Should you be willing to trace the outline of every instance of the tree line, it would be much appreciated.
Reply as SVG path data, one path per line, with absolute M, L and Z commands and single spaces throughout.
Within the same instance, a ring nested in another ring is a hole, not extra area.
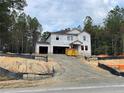
M 93 20 L 90 16 L 87 16 L 84 21 L 84 26 L 83 30 L 81 29 L 83 28 L 79 25 L 78 27 L 74 28 L 68 28 L 64 30 L 71 29 L 75 29 L 83 31 L 85 31 L 89 33 L 90 33 L 91 37 L 91 41 L 92 53 L 94 55 L 102 54 L 113 55 L 117 55 L 124 54 L 124 8 L 119 8 L 121 7 L 117 6 L 116 7 L 109 11 L 109 12 L 104 20 L 103 24 L 102 26 L 98 25 L 94 25 Z M 42 35 L 42 41 L 45 41 L 47 37 L 49 34 L 49 32 L 44 32 Z
M 37 18 L 33 17 L 35 18 L 30 17 L 30 15 L 26 15 L 24 12 L 24 7 L 28 6 L 25 0 L 0 0 L 0 51 L 6 52 L 21 53 L 33 53 L 35 50 L 35 46 L 38 39 L 41 36 L 42 26 L 37 19 Z
M 117 6 L 116 7 L 109 11 L 109 12 L 106 18 L 104 19 L 103 26 L 97 25 L 93 25 L 93 21 L 91 17 L 89 16 L 87 16 L 84 22 L 84 30 L 90 33 L 91 35 L 92 50 L 92 54 L 101 54 L 116 55 L 123 54 L 124 52 L 124 8 L 119 8 L 121 7 Z
M 37 19 L 37 18 L 33 17 L 35 18 L 30 17 L 30 15 L 26 15 L 24 12 L 24 7 L 28 6 L 25 0 L 0 0 L 0 51 L 18 53 L 32 53 L 35 51 L 35 47 L 37 40 L 42 36 L 41 41 L 45 41 L 46 37 L 50 34 L 47 32 L 41 35 L 42 30 L 42 26 Z M 119 8 L 121 7 L 117 6 L 116 7 L 109 11 L 109 12 L 106 18 L 104 19 L 103 26 L 98 25 L 94 25 L 93 20 L 90 16 L 87 16 L 84 21 L 84 26 L 83 30 L 88 32 L 91 34 L 92 52 L 93 56 L 95 54 L 104 54 L 115 55 L 124 53 L 124 8 Z M 79 26 L 75 29 L 77 29 L 81 30 L 81 27 Z

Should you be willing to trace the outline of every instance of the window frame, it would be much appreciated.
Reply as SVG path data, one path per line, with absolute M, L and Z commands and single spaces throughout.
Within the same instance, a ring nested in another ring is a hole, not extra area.
M 70 41 L 70 37 L 71 36 L 67 35 L 67 40 Z
M 86 45 L 85 47 L 85 51 L 88 51 L 88 46 Z
M 81 50 L 84 51 L 84 45 L 81 45 Z
M 59 40 L 59 36 L 56 36 L 56 40 Z
M 83 36 L 83 41 L 86 41 L 86 36 Z
M 73 36 L 71 34 L 70 38 L 71 36 L 71 41 L 73 41 Z
M 67 40 L 69 41 L 73 41 L 73 35 L 67 35 Z

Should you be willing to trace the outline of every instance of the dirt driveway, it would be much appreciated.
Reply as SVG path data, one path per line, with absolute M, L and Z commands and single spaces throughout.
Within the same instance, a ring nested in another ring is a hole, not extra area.
M 54 77 L 55 79 L 65 81 L 75 81 L 87 79 L 103 79 L 117 77 L 113 75 L 112 75 L 108 72 L 104 70 L 100 70 L 99 72 L 99 70 L 94 68 L 91 66 L 87 64 L 86 63 L 85 61 L 81 61 L 80 58 L 75 57 L 71 57 L 64 55 L 51 55 L 50 57 L 52 58 L 62 66 L 62 73 L 61 73 Z
M 53 60 L 59 63 L 62 69 L 57 72 L 54 77 L 41 80 L 18 80 L 6 81 L 0 82 L 0 88 L 17 88 L 34 87 L 45 88 L 62 87 L 68 87 L 73 86 L 71 87 L 78 86 L 87 86 L 91 85 L 106 84 L 119 84 L 123 83 L 124 85 L 124 79 L 123 77 L 121 78 L 113 75 L 108 72 L 109 71 L 103 70 L 101 68 L 101 70 L 94 68 L 90 63 L 90 65 L 85 62 L 86 61 L 81 61 L 81 59 L 79 58 L 71 57 L 64 55 L 49 55 L 49 59 Z

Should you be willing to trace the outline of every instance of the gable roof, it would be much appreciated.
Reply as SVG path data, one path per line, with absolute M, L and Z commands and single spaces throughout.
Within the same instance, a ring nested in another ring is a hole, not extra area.
M 69 44 L 82 44 L 84 43 L 78 40 L 75 41 Z
M 85 31 L 81 31 L 76 29 L 70 30 L 71 29 L 67 29 L 63 30 L 54 32 L 49 32 L 49 34 L 47 38 L 46 37 L 46 41 L 51 35 L 51 34 L 64 35 L 65 35 L 74 30 L 76 30 L 80 32 L 80 33 L 84 33 L 84 32 L 90 35 L 91 34 Z M 79 34 L 72 34 L 77 36 Z
M 63 30 L 55 32 L 49 32 L 52 34 L 65 34 L 71 30 L 65 29 L 67 30 Z
M 74 30 L 66 29 L 64 30 L 53 32 L 49 32 L 50 34 L 54 34 L 63 35 L 67 34 L 72 31 Z M 90 33 L 86 31 L 80 31 L 76 29 L 75 30 L 80 32 L 81 33 L 86 33 L 90 35 Z M 77 33 L 77 35 L 78 35 L 78 34 Z
M 55 32 L 49 32 L 52 34 L 58 34 L 62 35 L 69 34 L 67 33 L 73 31 L 74 30 L 66 29 L 64 30 L 63 30 Z M 82 31 L 76 30 L 80 32 Z

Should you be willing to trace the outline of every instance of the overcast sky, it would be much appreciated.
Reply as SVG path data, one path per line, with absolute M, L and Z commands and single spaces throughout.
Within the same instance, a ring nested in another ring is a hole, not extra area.
M 40 23 L 42 24 L 44 32 L 45 31 L 57 31 L 66 28 L 71 27 L 69 28 L 77 27 L 79 25 L 83 26 L 83 22 L 86 16 L 91 16 L 94 21 L 94 24 L 102 24 L 103 22 L 103 20 L 106 16 L 108 12 L 109 11 L 114 7 L 117 5 L 124 7 L 124 0 L 27 0 L 27 2 L 28 6 L 25 8 L 25 12 L 31 16 L 33 17 L 37 17 Z

